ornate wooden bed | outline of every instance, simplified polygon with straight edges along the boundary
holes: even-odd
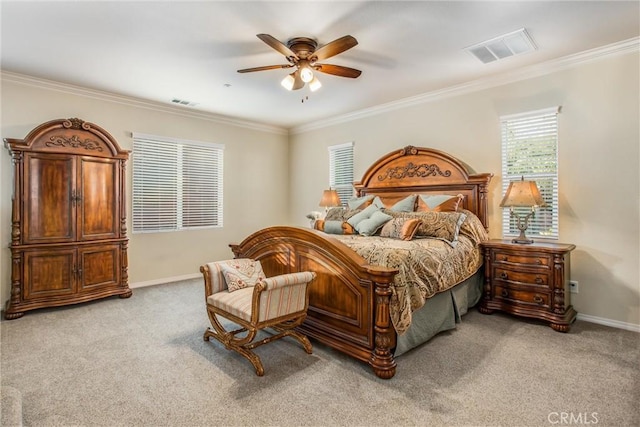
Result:
[[[230,245],[235,256],[259,259],[267,276],[306,270],[316,272],[317,276],[310,289],[308,317],[300,329],[309,336],[329,346],[370,364],[377,376],[386,379],[394,377],[396,366],[393,351],[396,346],[397,336],[390,319],[389,304],[391,292],[390,285],[398,270],[367,264],[363,258],[344,244],[322,232],[300,227],[276,226],[257,231],[239,244]],[[399,200],[411,194],[463,194],[463,208],[474,213],[487,229],[487,188],[493,174],[476,174],[463,162],[443,152],[426,148],[408,146],[383,156],[367,170],[362,180],[354,184],[357,196],[376,195],[387,201]]]

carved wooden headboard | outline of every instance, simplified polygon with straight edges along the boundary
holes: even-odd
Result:
[[[488,185],[494,174],[488,173],[477,174],[465,163],[446,153],[428,148],[409,146],[387,154],[371,165],[364,175],[361,181],[353,183],[358,196],[371,195],[377,195],[386,203],[391,203],[412,194],[448,194],[453,195],[462,194],[464,198],[463,204],[464,208],[476,214],[484,226],[488,229],[488,202],[487,197]]]

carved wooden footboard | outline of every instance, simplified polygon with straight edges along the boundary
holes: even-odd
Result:
[[[310,289],[308,316],[300,329],[309,336],[334,348],[370,364],[377,376],[387,379],[395,375],[396,365],[392,352],[395,345],[396,335],[391,323],[389,311],[390,285],[397,270],[376,266],[367,265],[364,259],[342,243],[318,231],[302,228],[278,226],[261,230],[253,234],[239,244],[230,245],[236,257],[259,259],[267,276],[302,271],[314,271],[317,275]]]
[[[310,289],[308,316],[300,329],[309,336],[334,348],[370,364],[377,376],[387,379],[395,375],[396,365],[393,355],[397,337],[390,319],[389,305],[391,292],[390,286],[397,271],[383,267],[367,265],[365,260],[344,244],[324,233],[304,228],[279,226],[263,229],[253,234],[239,244],[230,245],[236,257],[246,257],[260,260],[267,276],[308,270],[316,272],[317,276]],[[374,195],[391,204],[411,194],[432,195],[463,195],[462,207],[478,216],[483,225],[487,227],[487,188],[492,176],[490,173],[476,174],[463,162],[439,150],[408,146],[385,155],[373,164],[365,173],[362,181],[353,184],[358,196]]]

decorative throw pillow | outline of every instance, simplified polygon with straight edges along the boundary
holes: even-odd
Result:
[[[235,259],[222,262],[219,264],[226,282],[229,293],[243,288],[255,286],[259,282],[265,279],[265,275],[261,266],[260,262],[249,259]]]
[[[346,235],[351,234],[355,234],[355,230],[350,224],[345,221],[329,220],[325,220],[319,219],[314,224],[314,229],[324,232],[328,234],[344,234]]]
[[[387,209],[398,212],[413,212],[417,195],[413,194],[413,195],[408,196],[397,202]],[[372,204],[382,209],[387,207],[379,196],[376,196],[373,201]]]
[[[374,196],[372,195],[369,195],[357,198],[353,198],[347,201],[347,206],[348,204],[349,209],[363,209],[369,206],[373,202]]]
[[[422,220],[415,218],[393,218],[384,225],[379,236],[404,240],[412,240],[422,222]]]
[[[326,220],[338,220],[342,221],[344,219],[345,209],[342,207],[331,207],[327,212],[324,218]]]
[[[436,237],[447,241],[454,246],[457,241],[461,225],[466,218],[466,214],[462,212],[439,212],[435,211],[427,212],[395,212],[388,210],[384,212],[396,218],[416,218],[422,220],[414,236]]]
[[[476,215],[469,211],[461,208],[460,212],[466,214],[466,218],[461,225],[459,234],[468,237],[478,245],[482,242],[488,240],[489,236],[480,219]]]
[[[443,239],[454,245],[457,243],[459,233],[461,225],[466,218],[466,214],[459,212],[427,212],[426,214],[433,216],[433,220],[429,221],[423,221],[417,232],[418,235],[434,237]]]
[[[327,221],[325,220],[324,228],[323,232],[330,234],[344,234],[342,226],[343,222],[344,221]]]
[[[370,218],[373,213],[380,210],[379,208],[373,205],[370,205],[363,210],[352,216],[346,221],[357,230],[357,224],[362,221],[366,219]]]
[[[345,221],[345,222],[342,223],[342,228],[343,234],[348,235],[356,234],[356,232],[352,225]]]
[[[398,212],[413,212],[417,195],[413,194],[399,201],[392,206],[390,210]]]
[[[357,224],[355,227],[359,234],[365,236],[371,236],[375,234],[385,223],[392,219],[391,215],[386,214],[379,210],[376,210],[370,217],[359,222]]]
[[[386,208],[386,206],[379,196],[375,196],[371,204],[381,209]]]
[[[342,207],[337,207],[335,208],[330,208],[326,215],[324,219],[326,220],[345,221],[362,210],[357,209],[346,209]]]
[[[461,203],[464,197],[461,193],[455,196],[451,195],[419,195],[416,210],[418,212],[456,212],[461,205]]]

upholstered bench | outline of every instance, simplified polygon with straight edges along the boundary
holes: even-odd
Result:
[[[221,342],[227,349],[236,351],[250,361],[254,367],[258,376],[264,375],[264,369],[260,358],[252,350],[259,346],[289,335],[298,340],[308,354],[312,354],[312,347],[308,338],[294,329],[304,321],[308,307],[308,285],[316,277],[314,272],[299,272],[266,278],[259,261],[247,259],[236,259],[208,263],[202,266],[200,270],[204,276],[206,307],[213,328],[207,328],[203,337],[206,342],[212,337]],[[272,329],[278,333],[254,342],[257,332],[265,328]],[[218,315],[240,326],[239,330],[227,330],[219,320]]]

